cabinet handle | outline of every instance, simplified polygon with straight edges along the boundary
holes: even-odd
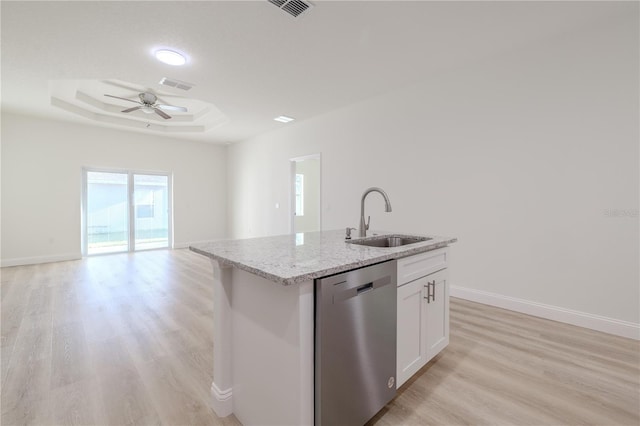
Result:
[[[432,282],[427,282],[427,285],[423,286],[427,289],[427,296],[422,298],[427,299],[427,303],[431,303],[431,301],[435,301],[435,280]]]
[[[426,297],[423,296],[424,299],[427,299],[427,303],[429,303],[432,301],[436,302],[435,301],[435,280],[431,282],[426,282],[428,283],[422,287],[426,288],[427,293]]]

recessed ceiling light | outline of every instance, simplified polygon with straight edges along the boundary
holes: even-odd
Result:
[[[177,66],[183,66],[186,62],[186,57],[180,53],[172,50],[166,49],[162,49],[155,51],[155,57],[160,61],[166,64]]]
[[[295,120],[294,118],[282,115],[275,118],[273,119],[276,121],[284,123],[288,123]]]

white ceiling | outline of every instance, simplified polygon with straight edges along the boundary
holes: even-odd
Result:
[[[540,2],[314,1],[315,7],[301,18],[294,18],[264,0],[254,1],[88,1],[1,2],[2,110],[152,133],[159,130],[123,125],[118,108],[108,105],[102,109],[115,118],[106,122],[52,104],[52,96],[63,103],[77,103],[77,86],[100,97],[101,81],[114,79],[134,85],[212,105],[223,118],[201,131],[170,131],[174,137],[218,143],[231,143],[283,126],[292,126],[272,121],[277,115],[289,115],[301,120],[428,78],[436,78],[439,73],[545,38],[618,17],[621,12],[614,2]],[[189,54],[189,63],[182,68],[159,63],[151,54],[154,49],[165,46],[181,50]],[[196,84],[189,92],[157,85],[163,76]],[[135,93],[109,91],[118,96],[135,97]],[[110,104],[120,106],[117,100],[111,99]],[[178,127],[179,119],[170,124]]]

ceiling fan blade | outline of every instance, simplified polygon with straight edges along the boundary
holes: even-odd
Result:
[[[154,111],[163,118],[165,119],[169,119],[172,117],[170,116],[158,108],[154,107]]]
[[[141,103],[135,100],[125,98],[112,95],[106,94],[104,96],[110,97],[118,99],[127,101],[132,102],[139,104]]]
[[[143,106],[138,106],[123,110],[120,112],[127,113],[138,110],[143,108]]]
[[[185,107],[170,105],[157,104],[156,107],[164,110],[171,111],[183,112],[187,112],[187,108]]]

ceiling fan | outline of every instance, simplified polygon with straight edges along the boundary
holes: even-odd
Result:
[[[107,94],[105,96],[128,101],[133,102],[140,105],[120,111],[124,113],[129,113],[137,110],[141,110],[146,113],[156,113],[165,119],[169,119],[172,117],[162,110],[185,112],[187,112],[187,108],[179,106],[158,104],[158,99],[156,95],[150,92],[143,92],[138,95],[140,101]]]

